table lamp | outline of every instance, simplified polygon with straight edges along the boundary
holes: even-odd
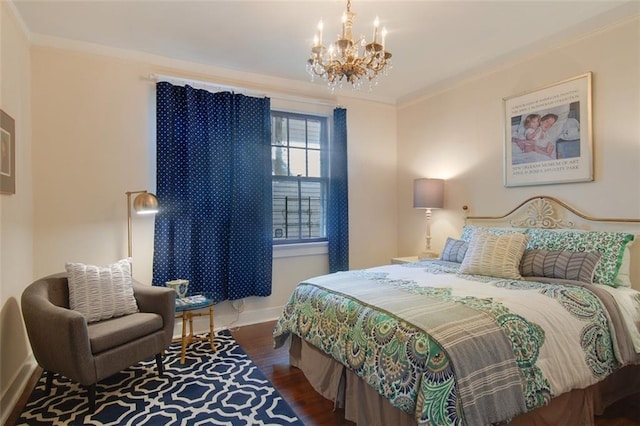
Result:
[[[431,251],[431,242],[430,223],[432,214],[431,210],[442,208],[444,204],[444,179],[420,178],[414,180],[413,191],[413,207],[417,209],[425,209],[426,227],[426,240],[425,249],[418,257],[421,259],[438,257],[437,253]]]

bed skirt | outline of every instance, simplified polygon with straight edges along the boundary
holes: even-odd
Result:
[[[307,379],[317,392],[334,403],[336,408],[344,408],[345,418],[359,425],[376,426],[396,425],[401,426],[417,425],[414,416],[395,407],[351,371],[330,357],[293,334],[290,349],[290,364],[301,369]],[[640,365],[632,365],[619,370],[604,380],[585,389],[577,389],[554,398],[548,405],[516,417],[509,425],[547,425],[570,424],[595,425],[594,415],[601,415],[608,406],[637,392],[640,387]]]

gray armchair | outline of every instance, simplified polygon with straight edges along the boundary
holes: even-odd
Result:
[[[169,288],[145,286],[134,282],[134,295],[140,312],[89,324],[79,312],[69,309],[69,294],[66,274],[62,273],[42,278],[29,285],[22,294],[21,305],[27,332],[35,358],[47,375],[46,391],[50,392],[54,373],[60,374],[88,388],[89,412],[95,411],[96,383],[142,360],[155,355],[158,373],[163,375],[162,352],[171,344],[175,315],[175,291]]]

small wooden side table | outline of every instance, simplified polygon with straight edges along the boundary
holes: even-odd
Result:
[[[202,296],[192,296],[182,299],[176,299],[176,317],[182,320],[182,337],[174,341],[181,341],[181,355],[180,364],[185,364],[186,347],[194,341],[209,341],[212,351],[216,351],[214,340],[214,300]],[[194,335],[193,326],[193,317],[200,317],[202,316],[209,316],[209,336],[198,336]],[[187,322],[189,325],[189,332],[187,335]],[[208,310],[204,311],[205,307]],[[201,310],[201,312],[195,312]]]

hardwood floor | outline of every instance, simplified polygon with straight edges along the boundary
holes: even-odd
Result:
[[[288,346],[277,349],[273,349],[272,333],[274,321],[236,328],[232,330],[232,334],[240,345],[277,389],[303,422],[308,426],[332,425],[339,426],[355,424],[344,419],[344,412],[340,410],[334,410],[333,403],[325,399],[316,392],[307,381],[301,371],[289,365],[288,356]],[[635,396],[622,401],[609,408],[605,414],[596,418],[596,426],[640,426],[640,393]],[[14,425],[40,374],[38,371],[34,376],[9,418],[6,425]]]
[[[237,328],[231,330],[233,336],[240,345],[252,359],[285,399],[303,422],[306,426],[321,425],[355,425],[355,423],[345,420],[343,410],[334,410],[333,403],[316,392],[306,379],[301,370],[289,365],[288,344],[278,349],[273,349],[273,340],[272,336],[274,321]]]

